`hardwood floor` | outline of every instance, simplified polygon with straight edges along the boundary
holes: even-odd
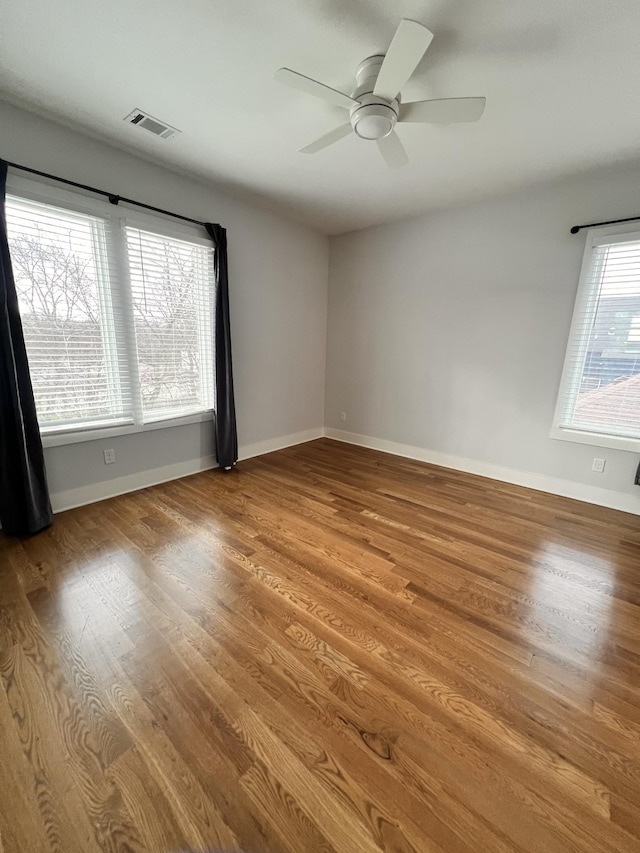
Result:
[[[42,851],[165,851],[217,848],[277,853],[410,853],[584,853],[640,851],[640,518],[326,440],[321,440],[242,463],[231,475],[213,471],[61,514],[52,529],[30,540],[0,539],[0,827],[3,853]]]

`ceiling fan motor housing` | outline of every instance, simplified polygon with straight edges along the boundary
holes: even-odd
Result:
[[[357,87],[351,96],[360,102],[350,110],[351,125],[356,134],[363,139],[374,140],[383,138],[392,132],[397,122],[399,102],[397,98],[390,102],[372,93],[374,88],[380,68],[384,59],[384,55],[376,55],[368,58],[361,62],[356,72]]]

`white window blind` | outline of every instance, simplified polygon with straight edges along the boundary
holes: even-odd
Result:
[[[9,198],[6,207],[10,250],[39,421],[42,428],[58,425],[91,424],[126,420],[130,408],[127,390],[123,388],[117,364],[118,350],[113,321],[112,284],[107,257],[110,226],[109,220],[75,213],[49,205]]]
[[[203,410],[213,406],[213,355],[212,304],[213,256],[210,248],[127,227],[126,232],[130,282],[143,416],[145,420]]]
[[[9,244],[41,432],[52,434],[108,427],[134,427],[211,410],[214,402],[214,363],[213,316],[214,283],[213,248],[197,238],[167,236],[165,222],[157,232],[132,227],[119,217],[91,215],[68,208],[10,195],[6,204]]]
[[[621,441],[640,441],[640,233],[607,235],[590,232],[575,309],[556,414],[557,430],[593,437],[596,444],[598,436]]]

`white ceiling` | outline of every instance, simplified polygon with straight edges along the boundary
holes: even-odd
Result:
[[[0,91],[9,99],[82,128],[106,140],[183,171],[249,191],[275,207],[331,234],[501,192],[505,189],[639,155],[640,138],[640,1],[632,0],[318,0],[3,0],[0,16]],[[349,93],[358,61],[385,50],[402,16],[421,21],[435,33],[435,40],[404,93],[405,101],[431,97],[486,95],[488,108],[479,124],[442,127],[404,125],[398,129],[412,162],[404,170],[388,172],[374,144],[350,136],[316,155],[301,155],[296,150],[344,121],[346,112],[274,82],[273,71],[285,65]],[[133,108],[140,108],[182,130],[180,137],[164,142],[121,121]]]

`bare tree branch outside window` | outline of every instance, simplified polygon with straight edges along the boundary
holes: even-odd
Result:
[[[134,231],[128,234],[129,256],[141,391],[145,410],[160,410],[178,405],[185,408],[196,406],[200,395],[200,351],[198,326],[200,313],[197,296],[197,249],[149,234]]]
[[[101,325],[95,259],[75,247],[71,232],[57,234],[54,243],[47,234],[22,235],[10,233],[10,248],[38,413],[41,422],[90,418],[109,414],[110,406]]]

